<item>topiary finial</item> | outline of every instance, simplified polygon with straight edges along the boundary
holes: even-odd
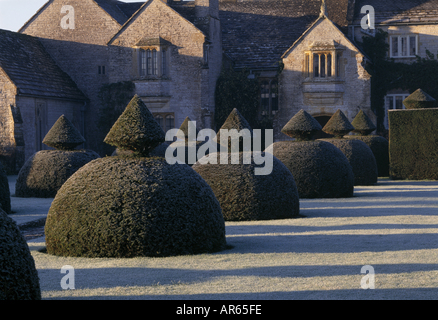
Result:
[[[163,130],[156,121],[153,116],[144,103],[136,94],[128,105],[125,110],[115,123],[104,140],[105,143],[115,146],[123,150],[131,150],[135,156],[148,156],[149,152],[165,141],[165,134]]]
[[[196,138],[199,132],[198,128],[192,123],[190,123],[191,121],[192,120],[188,117],[186,117],[179,129],[180,130],[184,133],[185,139],[188,140],[189,130],[189,125],[190,127],[190,128],[195,130],[195,136]]]
[[[353,132],[359,133],[361,135],[368,135],[375,130],[376,130],[376,127],[369,117],[361,109],[354,119],[351,124],[352,124],[354,128]]]
[[[329,120],[326,125],[322,129],[325,133],[330,134],[335,136],[335,138],[342,138],[342,137],[355,129],[351,123],[349,121],[343,112],[339,109],[338,109],[335,113]]]
[[[85,140],[83,137],[73,124],[63,115],[61,115],[46,135],[42,142],[48,146],[60,150],[72,150],[78,146],[85,142]]]
[[[220,130],[223,129],[230,130],[235,129],[238,133],[245,129],[249,130],[251,138],[253,137],[253,131],[251,127],[247,121],[236,108],[234,108],[222,126],[213,140],[214,141],[219,144],[221,144],[220,134]],[[240,135],[239,140],[239,151],[251,151],[249,150],[243,150],[243,139]],[[231,142],[233,135],[231,131],[229,137],[232,137],[228,139],[228,149],[231,150]]]
[[[436,107],[437,103],[435,99],[425,92],[420,88],[415,91],[404,100],[403,103],[407,110],[408,109],[430,108],[432,108]]]
[[[304,110],[300,110],[297,114],[292,117],[286,125],[282,128],[281,132],[293,138],[295,138],[299,141],[308,141],[313,140],[313,136],[322,129],[321,125],[319,124],[317,120]]]

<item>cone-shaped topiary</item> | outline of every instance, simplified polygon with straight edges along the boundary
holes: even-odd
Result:
[[[43,142],[52,147],[58,148],[60,150],[43,150],[36,153],[29,158],[20,170],[17,179],[15,187],[15,195],[18,197],[26,197],[49,198],[55,197],[56,193],[65,181],[75,172],[80,168],[89,162],[100,157],[97,153],[91,150],[73,150],[73,148],[85,141],[77,130],[69,120],[63,114],[47,134]],[[55,133],[61,134],[61,138],[56,138]]]
[[[197,154],[200,147],[204,145],[208,141],[194,141],[191,139],[197,139],[197,135],[200,133],[194,122],[192,122],[190,118],[187,116],[179,129],[184,133],[185,140],[181,141],[182,140],[176,141],[170,144],[170,147],[174,149],[174,156],[178,157],[177,148],[183,148],[184,152],[184,159],[178,159],[191,167],[194,163],[189,160],[194,159],[195,163],[197,160]],[[190,152],[196,153],[196,157],[189,157]],[[189,127],[191,135],[189,138]],[[219,145],[216,146],[217,150],[219,149]]]
[[[185,164],[169,165],[164,158],[139,157],[139,154],[145,154],[150,147],[161,140],[162,128],[151,125],[150,118],[156,123],[148,111],[135,112],[139,118],[135,120],[135,132],[127,139],[122,128],[129,126],[127,114],[133,114],[131,108],[137,108],[140,103],[134,99],[127,108],[127,112],[113,126],[109,140],[125,150],[134,149],[135,153],[129,157],[108,157],[94,160],[76,172],[61,188],[55,198],[49,211],[45,228],[47,253],[63,256],[101,257],[168,256],[220,251],[226,247],[225,225],[220,206],[210,187],[198,174]],[[153,128],[159,131],[154,133]]]
[[[411,109],[430,108],[434,108],[438,105],[435,99],[425,92],[420,88],[419,88],[406,98],[403,102],[404,106],[405,104],[406,109]]]
[[[122,150],[132,150],[136,155],[147,156],[155,148],[165,141],[165,135],[162,129],[156,121],[142,100],[136,95],[135,95],[128,105],[126,109],[118,119],[104,140],[105,143],[115,146]]]
[[[301,110],[282,128],[281,132],[293,138],[296,138],[297,141],[306,141],[313,140],[313,136],[322,129],[321,125],[319,124],[317,120],[304,110]]]
[[[7,214],[11,214],[11,205],[10,192],[8,178],[3,166],[1,162],[0,163],[0,208],[2,208]]]
[[[28,246],[16,224],[1,208],[0,211],[0,300],[41,300],[41,293],[38,275],[33,257],[32,257]]]
[[[345,115],[339,108],[335,113],[329,120],[323,128],[322,131],[326,132],[325,133],[333,135],[336,138],[341,138],[345,135],[354,130],[354,128]]]
[[[370,135],[370,133],[376,129],[376,127],[369,117],[361,110],[355,118],[352,123],[355,128],[354,132],[358,133],[360,135],[348,135],[344,138],[356,139],[360,140],[367,144],[373,153],[375,157],[377,165],[378,175],[380,177],[389,177],[389,144],[388,140],[381,136],[377,135]]]
[[[224,146],[231,150],[232,143],[233,139],[239,139],[239,151],[251,151],[251,145],[246,149],[243,142],[244,140],[244,136],[241,136],[242,133],[247,132],[249,137],[253,138],[253,131],[251,127],[247,121],[235,107],[227,118],[222,126],[217,133],[213,140],[219,145],[222,145],[221,134],[221,130],[228,130],[229,136],[226,144],[223,145]]]
[[[49,146],[59,150],[72,150],[81,144],[85,142],[85,140],[83,137],[73,124],[63,115],[61,115],[43,139],[43,143]]]
[[[292,174],[295,180],[300,198],[334,198],[349,197],[353,196],[354,184],[354,177],[352,169],[345,155],[339,149],[327,142],[310,140],[312,141],[285,141],[275,142],[264,151],[271,153],[283,163],[289,170]],[[298,134],[294,133],[293,137],[303,137],[307,139],[311,137],[315,134],[318,127],[309,114],[304,111],[299,111],[288,123],[283,132],[291,132],[287,129],[292,125],[297,126],[300,119],[305,119],[307,125],[303,125]]]
[[[224,219],[228,221],[242,221],[292,218],[299,215],[299,197],[293,176],[278,159],[272,157],[272,172],[267,175],[257,175],[255,169],[263,166],[256,164],[255,156],[266,157],[273,156],[258,152],[238,152],[238,162],[233,164],[233,155],[229,150],[225,158],[229,161],[225,164],[221,162],[222,153],[212,153],[200,159],[192,168],[202,176],[212,188],[221,206]],[[234,129],[238,131],[245,129],[250,130],[249,124],[236,109],[229,116],[223,129]],[[250,161],[245,161],[246,157]],[[204,163],[208,161],[213,163]]]
[[[364,110],[360,110],[359,112],[353,120],[351,124],[352,124],[354,128],[353,132],[358,133],[361,135],[365,136],[371,134],[375,129],[376,131],[376,127],[369,117],[362,111]]]
[[[378,174],[376,160],[372,151],[364,142],[356,139],[347,139],[343,138],[343,135],[347,134],[355,128],[353,127],[341,110],[338,110],[327,123],[323,130],[324,132],[335,135],[335,138],[320,139],[322,140],[331,143],[342,151],[347,158],[353,170],[354,176],[354,186],[363,185],[372,185],[377,182]]]

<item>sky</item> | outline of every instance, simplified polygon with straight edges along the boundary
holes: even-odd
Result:
[[[0,0],[0,29],[3,29],[13,31],[18,31],[47,1],[48,0]],[[143,0],[122,0],[125,2],[140,2]]]

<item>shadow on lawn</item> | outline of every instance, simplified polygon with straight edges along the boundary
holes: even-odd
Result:
[[[357,282],[358,290],[336,290],[275,292],[243,293],[189,295],[190,299],[220,299],[224,298],[229,299],[275,299],[279,298],[308,299],[313,297],[317,298],[323,296],[327,298],[353,298],[345,293],[350,293],[362,298],[368,297],[372,299],[394,296],[398,299],[401,293],[398,289],[366,290],[360,289],[361,278],[365,275],[361,273],[362,265],[345,266],[341,265],[305,265],[301,266],[284,266],[245,268],[228,270],[204,270],[182,269],[150,268],[111,268],[89,269],[75,269],[75,283],[76,289],[90,289],[124,287],[142,287],[171,285],[172,286],[182,286],[213,281],[218,278],[231,277],[258,277],[301,278],[347,276],[357,276]],[[438,264],[383,264],[374,266],[376,279],[376,289],[378,289],[379,275],[431,271],[438,271]],[[43,291],[52,290],[57,290],[61,291],[60,282],[63,276],[58,269],[46,269],[38,271]],[[422,290],[434,295],[436,300],[438,296],[438,289],[421,289],[415,289],[415,298],[423,299],[417,292]],[[188,296],[171,295],[160,298],[172,299],[187,298]],[[160,299],[159,295],[137,297],[143,299]],[[409,293],[409,289],[402,289],[407,298],[412,298]],[[131,296],[117,296],[116,299],[135,298]],[[109,298],[108,297],[94,297],[85,297],[86,298]],[[374,294],[379,291],[377,298]]]
[[[182,295],[152,295],[130,296],[87,296],[86,299],[93,300],[211,300],[201,305],[219,309],[220,310],[222,304],[220,300],[252,301],[247,304],[252,304],[261,305],[262,314],[275,314],[282,309],[288,310],[290,307],[290,301],[280,301],[283,300],[438,300],[438,289],[434,288],[401,288],[399,289],[379,289],[369,290],[359,289],[325,290],[299,291],[276,291],[272,292],[238,293],[204,294]],[[63,298],[56,298],[56,300],[83,300],[85,298],[79,297],[67,297]],[[279,301],[269,301],[268,305],[261,301],[254,301],[257,300],[281,300]],[[180,305],[175,306],[175,313],[177,307],[182,305],[184,302]],[[50,298],[44,300],[55,300]]]

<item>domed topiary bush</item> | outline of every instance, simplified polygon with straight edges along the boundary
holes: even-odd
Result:
[[[7,214],[11,214],[11,206],[10,191],[8,179],[6,172],[1,162],[0,163],[0,208],[2,208]]]
[[[334,138],[322,139],[321,140],[331,143],[340,150],[342,151],[348,160],[352,168],[354,175],[354,186],[364,186],[376,184],[378,178],[377,165],[374,155],[370,148],[362,141],[355,139],[347,139],[342,137],[355,129],[340,109],[329,120],[322,130],[327,133],[335,136]]]
[[[20,197],[53,198],[57,192],[64,182],[75,172],[80,168],[89,162],[100,157],[97,153],[91,150],[73,150],[85,141],[79,132],[69,120],[63,114],[55,123],[44,138],[43,143],[58,150],[43,150],[36,153],[28,159],[20,170],[17,179],[15,187],[15,196]]]
[[[404,106],[408,109],[434,108],[438,105],[435,99],[421,89],[417,89],[403,101]]]
[[[139,97],[135,96],[109,132],[105,141],[122,149],[135,151],[129,155],[109,157],[93,160],[79,170],[61,187],[54,200],[49,211],[45,228],[47,252],[53,255],[83,257],[116,257],[125,258],[139,256],[170,256],[220,251],[226,247],[225,225],[220,206],[211,189],[205,181],[188,166],[183,164],[169,165],[164,158],[147,157],[149,151],[164,141],[164,133]]]
[[[314,134],[321,130],[320,124],[309,114],[302,109],[283,127],[282,132],[290,137],[295,138],[297,141],[283,141],[275,142],[264,151],[271,153],[283,163],[289,170],[292,174],[295,180],[300,198],[336,198],[349,197],[353,196],[354,186],[354,177],[352,169],[345,155],[333,145],[327,142],[313,139]]]
[[[389,177],[389,144],[388,140],[381,136],[377,135],[370,135],[370,133],[374,131],[376,127],[369,117],[361,110],[354,119],[351,123],[355,129],[353,131],[357,135],[346,135],[345,138],[356,139],[363,141],[370,148],[373,153],[376,160],[377,167],[378,173],[378,177]]]
[[[27,244],[16,224],[1,208],[0,211],[0,300],[41,300],[41,294],[39,280],[34,260]]]
[[[266,168],[268,161],[261,165],[254,157],[267,157],[272,156],[261,152],[238,152],[238,162],[234,164],[232,152],[228,149],[227,161],[225,165],[221,160],[221,153],[210,153],[199,160],[192,167],[211,187],[221,206],[225,221],[248,221],[293,218],[299,216],[299,198],[294,178],[290,171],[276,158],[272,157],[272,173],[265,175],[257,175],[256,168]],[[252,131],[244,118],[234,110],[230,118],[234,124],[246,122],[245,126],[239,127],[238,131],[245,129]],[[221,129],[231,129],[235,128],[226,121]],[[242,140],[238,151],[242,150]],[[228,139],[227,146],[233,142]],[[235,119],[236,114],[240,119]],[[221,141],[215,138],[216,141]]]

